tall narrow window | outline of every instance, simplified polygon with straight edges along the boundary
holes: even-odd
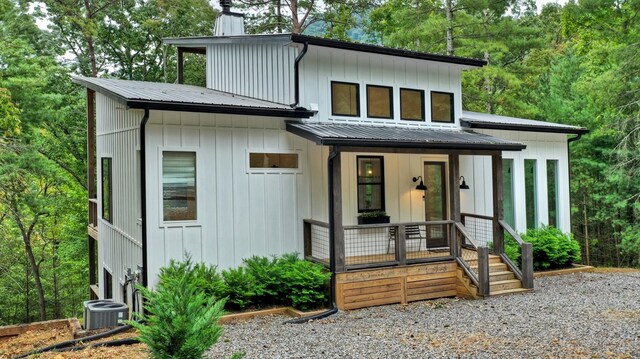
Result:
[[[431,121],[433,122],[454,123],[454,98],[453,93],[438,92],[432,91],[431,94]]]
[[[385,209],[384,202],[384,172],[383,157],[371,157],[357,156],[357,174],[358,196],[358,212],[382,211]]]
[[[402,120],[421,121],[425,121],[424,96],[424,91],[420,90],[406,89],[400,89],[400,104],[401,118]]]
[[[526,224],[527,228],[538,228],[537,199],[537,183],[536,160],[532,159],[524,159],[525,175],[525,190],[526,212]]]
[[[174,221],[197,220],[196,203],[196,152],[175,152],[165,151],[162,158],[163,188],[163,217],[165,221]]]
[[[378,118],[393,119],[393,102],[392,98],[393,94],[393,88],[390,87],[367,85],[367,116],[371,118]]]
[[[331,82],[331,95],[332,115],[357,117],[360,115],[359,104],[359,85],[354,83],[335,82]]]
[[[112,214],[112,159],[110,158],[101,158],[102,182],[102,188],[101,186],[102,194],[102,218],[110,223],[113,221]]]
[[[558,203],[558,160],[547,160],[547,184],[548,192],[547,190],[548,206],[548,221],[549,225],[559,228]]]
[[[515,228],[515,212],[514,199],[513,176],[513,159],[502,159],[502,169],[503,191],[503,202],[504,218],[506,222],[513,228]]]
[[[104,287],[103,291],[104,299],[111,299],[113,298],[112,277],[111,273],[105,268],[103,270],[104,283]]]

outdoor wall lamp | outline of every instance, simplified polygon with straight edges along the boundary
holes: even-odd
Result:
[[[462,180],[462,183],[460,185],[460,189],[470,189],[470,188],[466,183],[464,176],[461,176],[459,179],[459,181]]]
[[[419,178],[420,181],[418,185],[416,186],[416,190],[422,190],[426,191],[427,189],[427,188],[424,184],[422,176],[417,176],[419,177],[413,177],[413,182],[417,182]]]

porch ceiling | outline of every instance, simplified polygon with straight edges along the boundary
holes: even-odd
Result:
[[[524,144],[466,130],[446,130],[410,127],[399,127],[347,124],[325,123],[308,123],[297,121],[288,121],[286,127],[287,131],[319,144],[327,146],[342,146],[365,147],[394,148],[435,149],[450,150],[499,150],[518,151],[526,148]]]

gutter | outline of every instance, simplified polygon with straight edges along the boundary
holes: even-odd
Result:
[[[333,219],[334,213],[333,207],[334,209],[333,191],[334,187],[333,174],[333,164],[334,160],[340,153],[340,148],[336,146],[331,148],[328,158],[328,186],[329,208],[328,214],[329,216],[329,259],[331,276],[330,283],[330,299],[332,307],[324,312],[314,315],[295,319],[284,322],[283,324],[302,324],[312,320],[316,320],[324,318],[339,312],[335,301],[336,295],[336,273],[335,242],[335,223]]]
[[[147,268],[148,264],[147,255],[147,230],[146,187],[146,125],[149,119],[149,109],[144,109],[144,115],[141,122],[139,130],[140,156],[140,191],[141,205],[142,229],[141,233],[142,261],[142,284],[146,289],[148,286],[148,273]]]
[[[295,99],[294,97],[295,102],[289,106],[293,108],[298,107],[299,103],[300,91],[299,86],[300,88],[299,81],[300,83],[299,76],[299,64],[307,52],[308,48],[308,42],[304,42],[303,48],[297,56],[296,56],[294,64],[294,87]]]

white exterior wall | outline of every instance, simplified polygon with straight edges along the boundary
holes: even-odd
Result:
[[[458,128],[462,112],[461,89],[461,71],[463,66],[452,64],[382,55],[321,47],[309,46],[308,51],[300,63],[300,106],[312,108],[311,104],[317,104],[319,113],[311,120],[328,121],[326,120],[394,125],[423,126],[446,128]],[[360,118],[331,116],[331,81],[351,82],[360,84]],[[366,88],[367,84],[372,85],[393,86],[394,119],[381,119],[367,118],[366,103]],[[425,122],[400,120],[400,102],[399,87],[425,91]],[[431,122],[430,90],[454,93],[455,124]]]
[[[98,231],[99,235],[98,246],[98,271],[100,291],[100,297],[104,296],[104,274],[103,269],[107,269],[112,275],[113,290],[113,299],[122,300],[122,291],[121,286],[124,282],[124,277],[127,267],[137,271],[137,265],[142,265],[141,228],[138,218],[140,217],[138,160],[137,156],[138,142],[138,131],[141,120],[144,115],[143,111],[128,111],[119,103],[99,93],[96,93],[96,142],[98,214]],[[112,157],[112,223],[103,220],[101,201],[102,195],[102,188],[101,183],[102,173],[101,158]]]
[[[293,71],[295,57],[297,53],[296,48],[276,43],[246,43],[244,44],[214,44],[207,45],[207,88],[283,104],[290,104],[294,102],[294,78]]]
[[[523,143],[528,147],[522,151],[515,151],[503,152],[503,159],[513,159],[514,167],[513,179],[514,189],[515,229],[521,233],[526,232],[526,217],[524,163],[525,159],[536,159],[537,187],[537,200],[538,222],[548,225],[547,170],[547,160],[558,160],[558,210],[560,229],[567,233],[571,231],[570,220],[570,195],[567,144],[567,136],[562,134],[493,130],[476,130],[486,134]],[[487,156],[461,156],[460,165],[460,174],[465,177],[470,190],[461,190],[461,208],[462,212],[493,216],[491,170],[491,158]]]
[[[149,283],[154,286],[159,269],[168,264],[171,259],[182,259],[185,252],[190,253],[194,261],[218,265],[222,269],[242,265],[242,259],[255,255],[267,256],[293,252],[303,253],[302,220],[310,217],[311,203],[310,188],[317,185],[309,173],[305,156],[311,143],[284,131],[284,119],[233,115],[205,114],[162,111],[152,111],[147,128],[147,161],[148,255]],[[162,163],[161,154],[162,150],[173,151],[196,151],[197,221],[162,222]],[[271,169],[248,173],[248,151],[263,152],[298,152],[300,160],[301,170]]]

